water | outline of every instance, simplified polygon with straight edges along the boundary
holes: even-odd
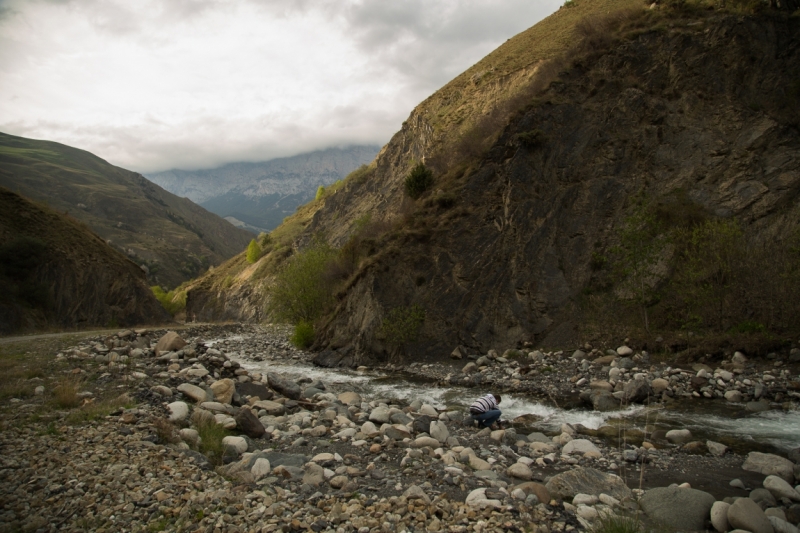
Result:
[[[653,408],[637,405],[619,411],[599,412],[579,408],[563,409],[523,395],[503,394],[501,405],[504,419],[509,420],[521,415],[532,414],[540,419],[536,425],[543,431],[556,431],[563,423],[580,424],[590,429],[596,429],[608,423],[624,422],[626,426],[642,429],[648,424],[663,429],[688,428],[699,441],[709,439],[722,442],[740,453],[756,449],[764,451],[786,451],[800,446],[800,411],[769,411],[762,413],[747,413],[742,406],[718,401],[688,400],[671,409]],[[347,369],[324,369],[301,363],[284,363],[239,361],[245,369],[258,372],[275,372],[291,379],[307,378],[322,380],[331,392],[356,391],[369,400],[381,399],[411,401],[419,399],[439,409],[465,410],[483,391],[459,387],[437,387],[433,381],[404,373],[387,374],[376,371],[358,372]]]

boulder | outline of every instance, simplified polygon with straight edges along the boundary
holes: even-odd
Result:
[[[326,350],[316,354],[312,361],[314,365],[326,368],[334,368],[340,365],[344,357],[340,352],[333,350]]]
[[[264,427],[255,414],[248,407],[241,407],[234,417],[238,429],[251,438],[257,439],[263,437],[266,432]]]
[[[624,385],[624,400],[630,403],[643,403],[649,400],[653,395],[652,389],[649,383],[644,379],[635,379]]]
[[[451,359],[460,360],[467,355],[467,349],[463,346],[459,345],[451,352],[450,357]]]
[[[528,481],[532,479],[533,474],[530,468],[526,465],[522,463],[515,463],[508,468],[506,473],[511,477],[520,479]]]
[[[800,529],[787,521],[779,517],[775,516],[767,516],[768,519],[773,527],[775,533],[798,533]]]
[[[169,420],[173,422],[179,422],[184,420],[188,417],[189,411],[188,405],[184,402],[180,401],[176,401],[171,403],[167,405],[169,412],[170,410]]]
[[[773,475],[769,475],[764,479],[763,484],[764,488],[768,490],[775,498],[786,498],[797,501],[800,501],[800,495],[790,484],[780,477]]]
[[[316,487],[320,485],[324,480],[324,468],[316,463],[310,462],[303,466],[304,473],[302,481],[305,484]]]
[[[274,396],[273,392],[269,390],[266,386],[260,383],[248,382],[236,382],[236,391],[239,396],[246,397],[256,398],[260,400],[272,400]]]
[[[727,451],[727,447],[723,444],[714,441],[706,440],[706,446],[709,452],[713,455],[719,457],[723,456]]]
[[[214,397],[219,403],[230,404],[236,389],[235,388],[235,383],[232,379],[225,378],[212,383],[210,387],[214,395]]]
[[[742,467],[745,470],[760,473],[766,475],[775,475],[790,483],[794,482],[794,463],[788,459],[772,454],[757,452],[750,452]]]
[[[422,415],[417,418],[413,421],[412,428],[415,433],[426,433],[430,434],[430,429],[432,418],[426,415]]]
[[[503,506],[499,499],[488,499],[486,495],[487,488],[481,488],[475,489],[465,498],[465,504],[471,507],[476,507],[480,509],[490,507],[499,508]]]
[[[693,438],[691,432],[687,429],[675,429],[667,432],[665,437],[670,443],[677,444],[682,444],[690,442]]]
[[[235,436],[225,436],[222,441],[222,445],[227,448],[233,449],[237,454],[241,454],[247,451],[248,447],[247,441],[243,437]]]
[[[671,487],[661,487],[646,491],[640,500],[640,506],[647,516],[657,522],[667,524],[676,530],[691,531],[701,531],[705,529],[705,523],[715,502],[715,498],[711,494],[691,488]]]
[[[562,450],[562,455],[569,455],[574,453],[583,454],[588,453],[586,452],[600,454],[599,450],[591,441],[584,439],[575,439],[565,444]]]
[[[727,515],[730,504],[722,501],[716,501],[712,506],[710,512],[711,523],[715,530],[721,533],[724,533],[730,530],[730,526],[727,517]]]
[[[432,421],[430,425],[430,435],[434,438],[441,443],[445,443],[450,435],[448,430],[444,422],[436,421]]]
[[[669,386],[669,381],[665,379],[661,378],[656,378],[651,383],[651,387],[654,393],[659,394],[666,390]]]
[[[250,470],[254,477],[256,481],[268,476],[271,472],[271,465],[269,461],[265,458],[259,457],[254,463]]]
[[[630,355],[633,354],[633,350],[629,347],[625,345],[618,347],[616,351],[619,356],[625,357]]]
[[[350,406],[353,405],[358,406],[362,403],[362,399],[361,395],[355,392],[350,391],[339,394],[338,399],[342,404]]]
[[[553,498],[571,501],[574,496],[580,493],[598,495],[604,493],[618,499],[631,497],[631,491],[620,477],[613,474],[607,474],[591,468],[580,467],[559,474],[550,479],[546,485],[547,490]]]
[[[302,394],[302,390],[298,384],[288,380],[277,374],[272,372],[267,373],[268,384],[270,388],[287,398],[295,400],[299,400]]]
[[[475,455],[469,455],[469,466],[474,470],[478,471],[482,471],[491,470],[491,465],[486,461],[480,458]]]
[[[590,398],[590,402],[594,410],[604,412],[616,410],[620,409],[620,403],[618,399],[614,397],[612,393],[606,390],[600,389],[595,389],[591,391]]]
[[[727,515],[728,521],[731,527],[737,529],[742,529],[754,533],[774,533],[773,527],[761,507],[752,500],[748,498],[739,498],[729,507]]]
[[[175,332],[169,331],[158,340],[155,349],[155,355],[157,357],[166,352],[178,351],[188,344]]]
[[[369,420],[381,424],[389,422],[390,413],[388,408],[383,406],[378,406],[371,411],[369,416]]]
[[[205,389],[189,383],[183,383],[177,387],[177,390],[182,393],[186,396],[199,403],[204,402],[210,399],[208,394]]]

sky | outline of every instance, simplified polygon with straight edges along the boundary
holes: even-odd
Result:
[[[209,168],[236,161],[262,161],[330,147],[357,144],[385,145],[418,103],[508,39],[557,10],[563,1],[537,0],[0,0],[0,132],[32,138],[51,140],[88,150],[116,165],[140,172]]]

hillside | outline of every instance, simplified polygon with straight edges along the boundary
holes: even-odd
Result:
[[[572,346],[589,336],[622,338],[639,330],[652,340],[660,330],[679,336],[691,331],[769,330],[773,335],[796,336],[800,285],[798,247],[800,172],[800,18],[734,1],[722,10],[706,2],[664,2],[652,9],[639,1],[575,0],[532,28],[516,36],[418,106],[367,172],[348,178],[340,190],[304,208],[277,230],[264,258],[250,266],[240,256],[195,283],[186,308],[199,317],[258,318],[269,300],[271,277],[293,249],[306,250],[323,236],[332,247],[359,253],[350,269],[331,269],[334,302],[316,322],[316,348],[351,349],[363,356],[445,357],[459,344],[479,352],[523,345]],[[424,319],[418,335],[404,343],[391,343],[391,321],[410,309],[419,309]],[[434,186],[414,201],[404,193],[404,180],[419,161],[433,172]]]
[[[111,247],[79,221],[32,202],[0,186],[0,334],[49,328],[75,328],[121,326],[165,323],[169,318],[149,289],[143,271],[121,253]]]
[[[34,140],[0,133],[0,185],[26,197],[43,203],[60,213],[67,213],[86,224],[95,232],[138,264],[145,266],[151,283],[173,287],[205,271],[209,266],[216,265],[244,249],[252,236],[184,198],[180,198],[152,183],[139,174],[114,166],[88,152],[53,142]]]
[[[186,197],[221,217],[230,217],[242,222],[254,231],[270,231],[276,227],[299,206],[313,200],[319,186],[328,186],[341,179],[358,167],[373,160],[378,151],[378,146],[353,146],[346,148],[334,148],[256,163],[231,163],[218,168],[189,171],[176,169],[147,175],[149,179],[176,195]]]

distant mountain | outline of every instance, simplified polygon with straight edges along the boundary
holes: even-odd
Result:
[[[123,254],[111,247],[82,223],[72,217],[34,203],[0,186],[0,334],[55,327],[59,328],[125,326],[144,324],[152,325],[167,322],[169,317],[150,291],[143,271]]]
[[[257,163],[231,163],[218,168],[193,171],[173,170],[157,173],[147,174],[148,178],[174,194],[185,197],[227,219],[235,225],[254,231],[270,231],[276,227],[299,206],[313,199],[319,185],[327,186],[344,177],[353,170],[372,161],[379,151],[379,146],[353,146],[346,148],[335,148]]]
[[[28,139],[0,133],[0,185],[62,213],[66,213],[85,223],[95,232],[147,271],[150,281],[172,288],[243,250],[253,235],[238,228],[186,199],[175,196],[136,173],[112,165],[88,152],[53,142]]]

